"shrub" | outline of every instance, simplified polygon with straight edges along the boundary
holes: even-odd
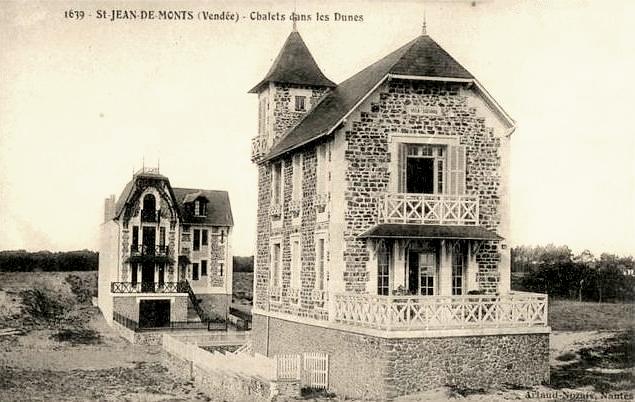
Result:
[[[96,330],[88,329],[67,328],[60,330],[56,333],[49,337],[59,342],[67,342],[73,345],[88,345],[97,344],[101,343],[101,336]]]
[[[70,275],[66,276],[65,281],[70,285],[71,291],[75,296],[78,302],[83,303],[90,302],[92,295],[87,283],[80,277],[71,273]]]
[[[62,318],[71,308],[68,304],[63,302],[63,298],[58,294],[56,295],[53,291],[43,288],[35,288],[21,291],[20,294],[25,311],[29,314],[31,318],[37,321],[43,321],[51,323],[58,323]]]

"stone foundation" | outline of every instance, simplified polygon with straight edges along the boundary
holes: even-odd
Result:
[[[162,297],[147,297],[135,295],[125,296],[121,296],[113,297],[113,311],[118,313],[134,321],[139,322],[139,302],[141,299],[160,300],[170,300],[170,321],[187,321],[187,315],[188,295],[173,295]]]
[[[529,386],[549,381],[549,333],[504,335],[466,336],[393,339],[348,332],[254,314],[252,335],[254,351],[268,356],[315,351],[329,353],[329,389],[341,397],[384,400],[441,386],[452,385],[469,388],[494,388],[504,385]]]

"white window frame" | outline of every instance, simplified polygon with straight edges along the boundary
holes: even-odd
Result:
[[[328,166],[329,154],[329,142],[316,146],[316,194],[320,195],[327,194],[328,190],[328,180],[329,170]]]
[[[315,280],[314,289],[323,291],[327,290],[328,264],[329,257],[328,254],[328,249],[327,232],[317,232],[314,237],[315,241],[315,262],[314,266],[315,272]],[[320,244],[322,244],[322,257],[320,260]]]
[[[306,103],[307,105],[307,97],[304,95],[294,95],[294,110],[297,112],[303,112],[307,110]]]
[[[452,269],[451,280],[451,291],[452,295],[465,295],[466,283],[467,253],[466,252],[467,246],[457,242],[452,248],[451,271]],[[455,280],[459,279],[461,286],[455,286]]]
[[[283,243],[281,237],[276,237],[271,239],[270,248],[270,273],[269,277],[270,281],[270,287],[281,288],[282,284],[282,267]],[[279,254],[277,257],[277,262],[275,259],[275,249],[278,245]]]
[[[272,193],[271,197],[271,201],[272,205],[281,205],[284,192],[284,161],[281,160],[272,164],[271,183]]]
[[[303,170],[303,157],[301,153],[293,154],[292,161],[292,200],[297,201],[301,200],[302,196]]]
[[[399,178],[401,173],[399,167],[399,151],[402,144],[422,144],[446,146],[446,158],[449,147],[454,146],[459,146],[459,140],[457,137],[443,136],[436,136],[432,137],[426,136],[407,134],[389,134],[389,151],[391,155],[391,161],[389,166],[390,170],[390,174],[389,191],[394,193],[406,191],[399,188]],[[444,182],[444,190],[448,190],[448,175],[449,167],[446,160]]]
[[[290,269],[290,288],[299,290],[301,287],[301,281],[302,259],[302,245],[301,236],[298,232],[298,234],[292,234],[289,239],[290,243],[291,256]]]

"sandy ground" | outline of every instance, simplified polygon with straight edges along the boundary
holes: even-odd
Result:
[[[196,390],[191,383],[175,381],[161,364],[163,350],[158,346],[143,346],[131,345],[117,335],[105,322],[96,309],[88,327],[98,330],[101,335],[101,343],[94,345],[85,345],[73,346],[48,339],[54,331],[46,330],[34,331],[25,336],[15,337],[0,340],[0,401],[170,401],[207,401],[212,400]]]
[[[191,383],[175,381],[161,365],[162,352],[159,346],[143,346],[131,345],[119,337],[105,322],[97,310],[88,325],[101,333],[101,344],[73,346],[48,339],[52,331],[46,330],[34,331],[25,336],[0,340],[0,401],[26,401],[31,400],[54,401],[205,401],[215,400],[199,393]],[[514,390],[496,391],[486,394],[472,394],[464,397],[449,389],[444,388],[399,398],[399,402],[428,401],[488,401],[497,402],[513,400],[552,401],[565,399],[563,391],[572,394],[586,392],[590,389],[559,390],[561,398],[540,398],[535,394],[552,395],[555,390],[541,386],[526,390]],[[554,359],[559,355],[574,352],[581,347],[593,345],[612,335],[612,332],[585,331],[581,332],[555,332],[551,338],[551,353],[552,367],[568,363]]]

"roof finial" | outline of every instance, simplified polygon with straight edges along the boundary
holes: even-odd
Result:
[[[424,8],[424,13],[422,27],[422,35],[427,35],[426,24],[426,12]]]

